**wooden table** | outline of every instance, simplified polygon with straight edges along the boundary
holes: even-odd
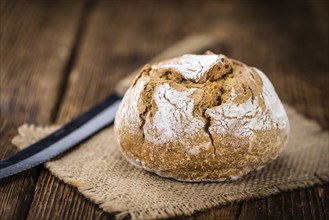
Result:
[[[283,2],[270,4],[241,1],[208,1],[189,2],[177,1],[38,1],[1,1],[1,78],[0,159],[15,152],[15,148],[10,142],[18,126],[25,122],[41,125],[66,122],[95,104],[111,93],[117,81],[175,42],[192,33],[200,33],[217,29],[227,33],[227,38],[209,48],[217,53],[223,53],[261,69],[269,76],[282,100],[292,105],[302,114],[317,121],[325,129],[329,128],[328,68],[328,1],[309,2],[303,1],[297,4]],[[110,219],[114,217],[104,212],[81,195],[75,188],[65,184],[41,166],[0,181],[0,219]],[[329,184],[279,194],[266,198],[232,204],[197,213],[184,219],[329,219]]]

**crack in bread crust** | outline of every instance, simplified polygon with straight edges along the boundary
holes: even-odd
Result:
[[[129,93],[130,101],[123,104],[126,106],[138,102],[136,107],[124,109],[136,109],[136,115],[139,121],[134,125],[126,122],[122,125],[118,125],[118,136],[122,135],[120,145],[124,153],[142,164],[143,168],[149,170],[158,170],[163,175],[182,180],[197,181],[208,180],[221,181],[227,179],[239,177],[266,164],[280,153],[287,139],[288,127],[279,122],[277,117],[288,123],[284,109],[279,109],[279,116],[275,115],[273,106],[281,108],[281,104],[274,91],[259,70],[222,55],[213,55],[211,59],[215,60],[212,64],[204,60],[205,66],[197,62],[188,63],[190,58],[186,58],[187,66],[182,66],[178,58],[144,67],[131,86],[131,91],[138,91],[138,94]],[[120,118],[124,117],[125,112],[119,112]],[[135,134],[132,129],[139,130]],[[142,144],[136,146],[137,142]]]
[[[221,105],[223,101],[222,96],[226,92],[225,85],[226,80],[230,77],[233,78],[233,74],[234,66],[244,67],[242,66],[244,65],[236,61],[230,61],[229,59],[222,57],[219,63],[213,65],[205,76],[204,80],[198,81],[183,78],[181,74],[175,71],[170,70],[158,71],[153,71],[152,66],[146,65],[141,72],[137,80],[142,76],[148,76],[151,80],[144,87],[138,100],[141,124],[140,128],[144,139],[145,137],[144,128],[146,117],[152,118],[156,112],[157,106],[152,100],[156,87],[161,84],[166,83],[170,85],[175,85],[183,89],[197,88],[202,94],[201,98],[195,98],[196,102],[194,106],[193,113],[194,116],[202,119],[204,123],[204,132],[208,135],[213,151],[214,156],[216,156],[216,147],[214,144],[214,139],[209,129],[211,125],[211,117],[206,115],[206,110]],[[248,89],[252,95],[252,100],[254,100],[254,94],[249,86]],[[243,84],[244,93],[246,93],[246,88]],[[167,101],[172,104],[168,98],[164,96]]]
[[[214,150],[214,155],[216,155],[216,148],[213,143],[214,142],[212,135],[208,129],[211,123],[211,118],[205,115],[206,109],[221,105],[222,100],[221,96],[225,91],[223,85],[228,76],[233,73],[233,65],[227,58],[222,57],[220,61],[211,67],[209,71],[205,76],[204,80],[198,81],[184,78],[181,74],[176,71],[170,70],[159,71],[159,70],[154,71],[152,66],[146,65],[142,70],[140,74],[132,85],[133,87],[141,76],[148,76],[151,80],[144,87],[139,98],[138,103],[139,115],[141,122],[140,128],[143,134],[143,138],[145,137],[144,128],[146,117],[150,117],[151,120],[156,112],[157,106],[152,100],[156,87],[161,84],[166,83],[177,87],[183,90],[187,89],[196,88],[202,92],[202,96],[194,106],[193,115],[200,118],[204,121],[204,131],[209,137],[212,146]],[[164,97],[170,104],[170,100],[165,96]]]

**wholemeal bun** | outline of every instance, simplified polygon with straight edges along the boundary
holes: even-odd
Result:
[[[134,165],[164,177],[169,177],[183,181],[221,181],[229,179],[236,179],[254,170],[258,170],[278,156],[286,144],[289,132],[289,123],[285,110],[270,81],[260,70],[224,56],[209,53],[202,55],[195,55],[189,54],[144,67],[126,93],[123,99],[115,120],[115,131],[122,154]]]

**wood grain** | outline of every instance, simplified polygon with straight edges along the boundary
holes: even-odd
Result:
[[[116,82],[122,77],[136,68],[149,57],[140,52],[141,49],[130,50],[129,48],[137,45],[130,39],[132,35],[137,35],[140,29],[143,25],[143,20],[131,20],[119,15],[122,5],[108,5],[108,2],[102,2],[92,8],[89,16],[90,20],[86,25],[86,30],[79,46],[79,54],[69,76],[65,95],[56,120],[57,123],[63,123],[87,109],[102,99],[113,91]],[[107,214],[103,213],[100,209],[77,192],[75,188],[69,187],[61,182],[47,171],[43,170],[40,175],[40,180],[37,185],[34,200],[31,206],[30,213],[27,219],[47,219],[51,218],[62,219],[74,219],[95,218],[103,217],[108,218]],[[106,30],[102,27],[110,27],[117,32],[121,33],[123,37],[117,38],[115,33]],[[126,26],[131,25],[135,28],[131,29],[127,32]],[[59,198],[66,198],[64,202],[59,202]],[[108,48],[104,50],[104,44]]]
[[[177,41],[191,34],[202,33],[214,30],[225,33],[225,37],[209,49],[241,60],[262,70],[269,76],[282,100],[296,107],[298,111],[310,118],[317,120],[325,130],[329,128],[329,101],[326,97],[328,93],[328,2],[324,1],[309,2],[304,1],[299,4],[284,2],[267,3],[239,1],[209,1],[205,2],[167,1],[125,1],[121,2],[109,1],[94,1],[84,7],[82,20],[78,16],[82,7],[76,6],[71,2],[66,10],[66,16],[73,16],[68,24],[56,26],[62,33],[58,40],[70,35],[69,45],[70,55],[63,58],[67,65],[66,69],[59,61],[51,68],[60,73],[62,77],[49,74],[42,75],[47,82],[51,81],[51,87],[36,83],[21,83],[30,78],[41,78],[36,72],[44,71],[43,63],[49,64],[49,54],[38,53],[46,60],[40,63],[31,57],[32,67],[38,66],[37,71],[30,71],[24,77],[17,74],[23,67],[12,68],[12,86],[4,86],[5,95],[0,94],[2,99],[12,100],[12,93],[22,94],[29,92],[45,94],[41,101],[20,99],[12,104],[8,101],[0,106],[11,106],[20,115],[25,111],[28,115],[9,118],[1,116],[1,131],[5,131],[9,147],[9,139],[13,134],[15,125],[25,120],[36,123],[48,123],[51,118],[57,123],[64,123],[101,100],[113,91],[116,82]],[[112,219],[112,215],[103,212],[94,204],[85,198],[73,187],[65,184],[52,175],[43,168],[37,182],[18,177],[8,181],[0,190],[4,202],[0,206],[4,208],[0,215],[15,219],[24,218],[29,209],[28,219]],[[184,219],[329,219],[329,184],[287,192],[265,198],[231,204],[196,213]],[[8,24],[13,25],[19,32],[23,26],[20,19],[8,18],[10,10],[18,10],[16,4],[5,2],[6,11],[1,6],[1,15],[5,17]],[[30,42],[30,51],[38,47],[32,43],[33,36],[25,34],[9,38],[13,45],[21,38],[21,42]],[[32,191],[36,183],[35,193],[31,207],[23,208],[21,204],[30,204],[32,196],[21,197],[27,193],[15,190],[19,186]],[[20,54],[11,54],[8,58],[9,62],[20,60]],[[42,3],[33,3],[39,7],[34,13],[45,14]],[[48,103],[47,111],[38,109],[39,103]],[[27,174],[36,180],[38,174],[32,171]],[[21,9],[21,13],[26,16],[31,15]],[[42,45],[48,45],[50,41],[41,41]],[[5,84],[10,81],[1,81],[1,87]],[[51,17],[52,13],[47,12],[47,16]],[[49,36],[55,34],[49,30]],[[24,48],[26,44],[17,44]],[[47,24],[48,29],[54,29]],[[21,209],[26,214],[20,214]],[[8,127],[9,122],[14,125]],[[54,38],[48,37],[55,42]]]
[[[209,32],[189,35],[171,45],[163,51],[151,59],[146,62],[149,63],[154,63],[169,59],[180,56],[186,54],[190,54],[203,53],[215,45],[221,42],[222,40],[227,38],[226,34],[222,32],[214,31]],[[121,79],[116,84],[115,88],[115,92],[123,96],[130,86],[142,67],[140,67],[128,75]]]
[[[61,84],[63,73],[74,39],[75,29],[79,17],[81,13],[81,2],[74,5],[66,4],[62,1],[55,5],[50,2],[1,1],[1,27],[1,39],[0,92],[1,96],[0,109],[1,113],[0,124],[0,136],[1,142],[0,159],[16,151],[16,149],[10,142],[11,138],[15,135],[17,126],[25,122],[40,124],[47,124],[51,123],[51,111],[54,107],[56,98],[58,94],[58,89]],[[34,191],[38,175],[37,169],[33,169],[20,174],[0,181],[0,219],[24,219],[27,214],[34,195]],[[61,17],[57,17],[58,12],[66,12],[71,11]]]

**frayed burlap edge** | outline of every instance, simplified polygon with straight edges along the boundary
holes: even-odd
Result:
[[[149,219],[149,216],[160,218],[165,218],[186,215],[191,215],[197,211],[203,211],[215,207],[233,202],[247,201],[248,200],[258,198],[263,198],[268,196],[301,188],[310,187],[323,184],[329,182],[329,173],[323,173],[317,175],[319,176],[308,177],[295,181],[285,183],[280,185],[270,186],[261,190],[249,191],[234,193],[228,193],[209,200],[203,201],[204,206],[200,208],[200,204],[195,204],[193,203],[176,206],[171,206],[169,205],[165,207],[155,209],[151,207],[140,210],[132,210],[122,211],[123,207],[114,208],[112,204],[106,204],[106,198],[103,198],[103,193],[97,193],[91,186],[80,186],[76,184],[75,179],[70,176],[62,175],[63,170],[56,166],[45,166],[56,176],[67,184],[75,186],[84,196],[88,198],[106,212],[113,213],[116,219],[122,219],[129,215],[134,219]],[[148,213],[146,217],[144,213]]]
[[[329,173],[316,174],[318,176],[306,177],[297,181],[288,182],[280,185],[270,186],[261,190],[256,189],[253,191],[248,191],[236,193],[228,193],[209,200],[203,201],[204,207],[200,208],[200,204],[195,204],[191,203],[173,207],[169,206],[163,207],[159,209],[147,208],[143,210],[132,210],[122,211],[122,207],[114,208],[112,204],[106,204],[106,198],[103,198],[103,194],[95,192],[92,186],[80,186],[76,184],[75,179],[70,176],[62,175],[65,171],[60,169],[58,166],[46,165],[47,168],[51,170],[53,174],[65,182],[71,185],[76,186],[81,193],[95,203],[106,212],[114,213],[116,219],[121,219],[130,214],[133,219],[140,219],[145,217],[144,212],[148,213],[152,216],[156,216],[158,218],[165,218],[169,216],[173,216],[190,215],[197,211],[200,211],[232,202],[244,201],[256,198],[263,198],[272,195],[300,188],[309,187],[322,184],[329,182]]]
[[[259,198],[268,196],[282,192],[296,189],[304,187],[308,187],[329,182],[329,172],[319,173],[315,173],[314,175],[304,176],[296,180],[268,186],[260,188],[255,187],[247,190],[236,192],[231,192],[219,195],[216,195],[212,198],[208,198],[204,201],[192,202],[174,206],[168,203],[166,206],[154,208],[152,207],[145,207],[142,209],[132,209],[126,210],[126,207],[120,205],[116,205],[112,201],[108,201],[106,196],[102,192],[95,190],[94,186],[84,182],[78,182],[74,176],[68,174],[67,170],[64,167],[60,166],[60,162],[51,163],[45,163],[45,165],[53,174],[66,183],[74,186],[86,197],[101,207],[104,211],[112,213],[117,219],[121,219],[128,215],[129,215],[134,219],[143,219],[164,218],[185,215],[190,215],[197,211],[208,209],[217,206],[226,204],[230,202],[235,202],[248,200],[254,198]],[[29,126],[25,124],[19,128],[19,135],[14,138],[12,142],[21,148],[32,143],[36,140],[41,138],[52,131],[56,130],[60,126],[52,126],[44,128]],[[315,126],[318,127],[318,125],[309,121],[309,127]],[[292,114],[297,114],[294,110]]]

